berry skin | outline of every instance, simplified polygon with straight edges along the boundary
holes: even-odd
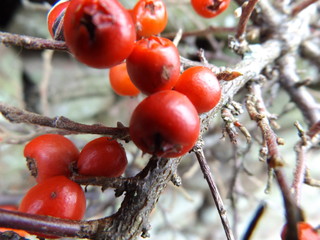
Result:
[[[139,94],[141,92],[135,86],[132,82],[128,74],[127,70],[126,63],[122,63],[120,64],[115,66],[111,68],[110,69],[109,74],[109,78],[112,89],[119,95],[126,96],[135,96]]]
[[[191,150],[198,138],[200,127],[199,116],[194,106],[186,96],[178,92],[171,90],[164,90],[151,95],[144,99],[136,108],[133,113],[130,122],[129,131],[132,141],[144,152],[149,153],[161,157],[179,157]]]
[[[136,37],[136,33],[134,24],[132,18],[127,10],[116,0],[72,0],[67,8],[64,19],[64,34],[67,46],[77,60],[89,66],[96,68],[108,68],[120,63],[129,56],[133,48]]]
[[[54,176],[63,175],[69,177],[72,173],[72,168],[75,163],[78,159],[79,155],[79,151],[75,145],[71,141],[65,137],[57,134],[46,134],[37,137],[30,141],[25,147],[24,151],[24,155],[27,159],[28,165],[32,175],[35,177],[37,182],[40,183],[45,180]]]
[[[81,220],[84,216],[86,208],[86,200],[84,192],[80,186],[76,183],[63,176],[57,176],[46,180],[36,185],[29,190],[24,197],[21,202],[19,209],[19,211],[31,214],[50,216],[64,219],[75,220]],[[50,234],[50,236],[34,233],[40,237],[51,238],[56,238]]]
[[[36,185],[29,190],[23,198],[18,211],[33,214],[49,216],[66,219],[75,220],[80,220],[84,217],[86,206],[86,200],[84,192],[80,186],[76,183],[63,176],[56,176]]]
[[[206,112],[210,110],[217,105],[221,97],[221,90],[219,82],[214,73],[206,67],[196,66],[197,67],[192,67],[184,71],[180,76],[174,88],[177,91],[187,96],[196,108],[199,114]]]
[[[215,17],[220,14],[224,11],[226,10],[230,3],[230,0],[191,0],[191,2],[192,6],[197,13],[201,16],[205,18],[211,18]]]
[[[320,240],[320,236],[318,234],[311,225],[305,222],[299,222],[298,225],[298,239],[301,240]],[[282,240],[286,240],[287,229],[287,225],[284,225],[283,229],[281,233],[281,238]]]
[[[63,26],[65,11],[70,1],[68,0],[60,0],[54,5],[48,13],[47,16],[47,23],[49,32],[52,38],[56,40],[64,40],[63,27]]]
[[[127,165],[127,161],[126,154],[123,147],[115,140],[107,137],[101,137],[91,141],[82,149],[77,165],[78,173],[82,175],[93,176],[118,177],[122,175]]]
[[[165,4],[162,0],[139,0],[131,12],[133,19],[135,23],[138,36],[143,37],[147,37],[161,33],[165,28],[167,24],[168,19],[167,12]]]
[[[172,89],[178,79],[180,72],[180,62],[179,53],[176,47],[169,39],[153,36],[140,40],[136,43],[132,52],[126,61],[128,73],[134,85],[143,93],[149,95],[158,91]]]

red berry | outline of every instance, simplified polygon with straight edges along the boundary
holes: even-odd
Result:
[[[130,78],[136,87],[142,92],[146,94],[151,94],[159,91],[172,89],[178,79],[180,72],[180,60],[178,51],[176,47],[169,39],[153,36],[148,38],[142,39],[136,43],[134,48],[127,60],[127,68]]]
[[[144,152],[156,155],[162,157],[179,157],[191,150],[197,140],[199,134],[200,126],[198,114],[194,106],[186,96],[178,92],[171,90],[167,90],[158,92],[147,97],[137,106],[132,115],[130,122],[129,130],[131,138],[136,145]]]
[[[70,2],[69,0],[60,0],[53,6],[47,15],[47,21],[48,29],[52,38],[56,40],[64,40],[63,27],[63,26],[65,11]]]
[[[116,0],[72,0],[67,8],[64,19],[64,34],[67,46],[73,55],[81,62],[95,68],[108,68],[118,64],[128,57],[132,50],[136,37],[135,27],[132,19],[127,10]]]
[[[109,76],[110,83],[112,88],[117,94],[125,96],[134,96],[139,94],[141,92],[135,86],[132,82],[128,74],[127,70],[126,63],[122,63],[120,64],[115,66],[111,68],[110,67]]]
[[[29,190],[23,198],[19,208],[19,211],[32,214],[49,216],[66,219],[75,220],[81,220],[84,216],[86,208],[86,200],[84,192],[80,186],[76,183],[63,176],[57,176],[46,180],[36,185]],[[40,236],[42,235],[36,234]]]
[[[180,76],[174,88],[177,91],[187,96],[196,108],[199,114],[206,112],[210,110],[217,105],[221,97],[221,89],[218,80],[213,72],[206,67],[196,66],[197,67],[192,67],[184,71]]]
[[[320,236],[318,234],[311,225],[305,222],[299,222],[298,225],[298,239],[301,240],[320,240]],[[281,238],[282,240],[286,240],[287,228],[287,224],[285,224],[281,233]]]
[[[136,4],[132,11],[132,14],[136,27],[137,34],[141,37],[147,37],[161,33],[165,29],[168,20],[166,7],[164,2],[161,0],[139,0]]]
[[[36,185],[29,190],[22,200],[21,205],[20,203],[19,211],[33,214],[50,216],[67,219],[76,220],[80,220],[84,217],[86,206],[86,201],[84,193],[81,187],[76,183],[63,176],[56,176]]]
[[[57,134],[46,134],[37,137],[30,141],[25,147],[24,151],[24,155],[27,159],[28,163],[28,166],[31,171],[32,175],[36,177],[37,182],[39,183],[49,178],[60,175],[69,176],[72,174],[72,168],[75,163],[78,159],[79,155],[79,151],[75,145],[71,141],[65,137]]]
[[[224,11],[226,10],[230,3],[230,0],[191,0],[191,2],[192,6],[197,13],[201,16],[207,18],[211,18],[216,16],[220,14]]]
[[[124,149],[117,141],[107,137],[100,137],[91,141],[82,149],[77,165],[78,170],[79,174],[84,175],[94,176],[115,177],[119,177],[124,171],[127,165],[127,161],[126,154]]]

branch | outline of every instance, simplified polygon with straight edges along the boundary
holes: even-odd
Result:
[[[282,167],[284,164],[278,149],[278,138],[271,127],[268,117],[268,112],[264,105],[263,100],[260,83],[252,82],[248,85],[248,89],[250,93],[247,97],[245,102],[247,107],[247,109],[251,119],[257,122],[258,127],[261,129],[263,136],[263,140],[266,145],[268,149],[268,164],[270,168]]]
[[[101,124],[88,125],[75,122],[63,116],[52,118],[47,117],[42,115],[30,112],[14,107],[8,105],[4,103],[0,102],[0,111],[6,119],[13,123],[24,123],[54,128],[61,129],[73,132],[74,134],[81,133],[108,135],[117,138],[127,140],[129,139],[128,128],[123,126],[119,122],[118,127],[107,127]]]
[[[313,63],[320,69],[320,49],[319,45],[315,42],[311,40],[305,40],[301,45],[301,51],[302,57],[303,57],[309,60]]]
[[[146,176],[136,175],[143,178],[143,183],[138,185],[133,189],[127,190],[125,197],[118,212],[109,219],[103,220],[105,219],[99,220],[100,227],[96,239],[112,239],[116,240],[131,239],[136,239],[141,232],[144,236],[148,236],[148,229],[150,228],[148,220],[150,214],[158,200],[160,195],[174,175],[175,175],[177,167],[180,162],[179,158],[168,159],[152,158],[149,162],[146,168],[149,170]]]
[[[288,93],[292,100],[300,110],[306,121],[310,127],[316,123],[320,120],[320,106],[313,96],[308,92],[304,86],[298,87],[297,88],[296,84],[300,79],[296,72],[297,69],[295,57],[291,54],[287,54],[279,60],[280,72],[280,83],[282,86]]]
[[[304,183],[310,186],[320,188],[320,180],[314,179],[312,178],[308,169],[306,169]]]
[[[183,38],[191,36],[204,36],[211,33],[219,34],[224,33],[233,33],[237,30],[236,29],[235,27],[220,27],[210,26],[202,30],[198,30],[186,32],[183,32],[181,38]],[[168,32],[170,33],[165,33],[161,34],[162,37],[169,38],[171,39],[175,37],[177,33],[175,32]]]
[[[320,121],[317,122],[309,128],[308,133],[307,131],[307,135],[311,138],[311,140],[317,136],[319,133],[320,135]]]
[[[94,186],[101,186],[103,192],[105,189],[112,188],[116,189],[116,194],[117,198],[119,196],[125,191],[136,188],[137,186],[138,185],[143,183],[143,182],[140,178],[136,177],[127,178],[123,178],[117,177],[119,178],[99,177],[94,177],[78,176],[74,176],[70,178],[79,184],[89,186],[89,185]]]
[[[256,4],[259,0],[249,0],[246,5],[247,6],[243,7],[243,11],[240,18],[238,26],[236,36],[235,34],[236,39],[237,39],[240,41],[244,40],[245,36],[246,28],[247,28],[247,24],[252,13],[254,9]]]
[[[301,125],[297,122],[296,121],[294,125],[295,125],[299,133],[300,138],[301,138],[299,142],[295,145],[295,150],[297,154],[296,163],[296,167],[293,180],[292,187],[293,192],[296,202],[299,203],[301,194],[301,188],[305,178],[306,166],[306,155],[308,150],[310,149],[311,145],[308,138],[306,134],[303,130]]]
[[[320,129],[319,128],[320,122],[318,122],[311,127],[308,132],[305,132],[302,127],[298,122],[294,122],[298,132],[300,139],[295,146],[295,150],[297,154],[296,163],[296,167],[293,180],[292,187],[296,202],[299,202],[301,193],[301,187],[303,183],[313,186],[317,186],[318,182],[317,180],[311,178],[306,164],[307,156],[308,151],[314,146],[317,146],[319,143],[318,139],[314,138],[319,134]]]
[[[298,227],[298,222],[304,221],[304,218],[301,210],[295,203],[292,197],[290,189],[288,185],[282,169],[277,168],[276,170],[275,168],[275,174],[278,184],[280,187],[282,193],[282,197],[284,202],[286,215],[286,219],[288,228],[286,239],[287,240],[299,240],[297,225]]]
[[[33,232],[40,233],[52,236],[68,236],[73,237],[75,236],[83,238],[90,238],[94,235],[97,230],[98,225],[94,222],[90,222],[74,221],[45,216],[24,213],[2,209],[0,209],[0,225],[3,227],[17,229],[22,229],[29,232]]]
[[[208,164],[205,158],[202,146],[199,145],[201,144],[197,144],[193,149],[199,163],[201,169],[208,184],[214,201],[216,206],[223,226],[226,236],[228,240],[233,240],[235,239],[232,232],[227,215],[227,211],[224,206],[223,202],[217,187],[215,183]]]
[[[298,236],[297,223],[302,220],[302,215],[301,211],[298,207],[293,199],[290,189],[288,185],[282,168],[283,166],[283,162],[280,153],[279,153],[277,137],[271,127],[268,118],[260,112],[264,113],[268,112],[263,106],[265,105],[261,103],[262,99],[260,85],[256,82],[252,82],[248,87],[249,91],[251,95],[247,96],[246,103],[247,109],[251,119],[257,122],[257,124],[260,129],[262,133],[263,139],[267,147],[268,151],[268,167],[274,170],[275,175],[282,194],[285,208],[287,222],[289,231],[287,235],[286,240],[298,240]],[[255,99],[258,99],[259,104],[258,105]]]
[[[239,129],[246,139],[247,143],[251,143],[251,136],[249,132],[239,121],[234,115],[238,115],[242,113],[243,112],[242,108],[236,109],[237,106],[241,107],[241,105],[235,102],[232,102],[221,109],[221,117],[224,122],[224,124],[223,135],[228,134],[230,140],[233,144],[237,144],[237,139],[238,133],[236,129],[237,128]]]
[[[317,2],[319,0],[305,0],[303,1],[292,8],[291,15],[292,16],[294,17],[295,16],[305,9],[306,8],[312,4]]]
[[[46,39],[27,36],[22,35],[3,32],[0,31],[0,43],[2,43],[7,46],[15,46],[20,47],[31,50],[44,50],[46,49],[60,51],[68,51],[68,49],[65,43],[66,42],[60,41],[50,40]]]
[[[244,236],[243,236],[242,240],[249,240],[251,237],[258,224],[261,219],[267,208],[267,204],[264,202],[262,202],[259,206],[254,215],[246,231]]]

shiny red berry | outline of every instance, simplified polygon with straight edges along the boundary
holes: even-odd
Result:
[[[135,96],[139,94],[140,92],[138,88],[133,84],[128,74],[126,64],[125,62],[110,68],[109,73],[109,78],[112,89],[119,95],[126,96]]]
[[[127,165],[127,160],[125,151],[121,144],[120,145],[117,141],[107,137],[101,137],[91,141],[85,145],[81,152],[77,165],[78,173],[82,175],[95,176],[114,177],[118,177],[122,175]]]
[[[141,37],[147,37],[161,33],[165,28],[167,24],[168,19],[167,12],[165,4],[162,0],[139,0],[134,7],[131,12],[135,23],[137,34]]]
[[[136,37],[136,33],[134,24],[132,18],[126,9],[116,0],[72,0],[67,8],[64,19],[64,34],[66,43],[69,49],[76,59],[89,66],[97,68],[108,68],[120,63],[129,56],[133,48]]]
[[[170,90],[156,92],[146,98],[137,106],[132,115],[130,122],[129,130],[131,138],[136,145],[144,152],[156,155],[162,157],[179,157],[191,150],[198,138],[200,127],[199,116],[194,106],[186,96],[176,91]]]
[[[136,87],[142,92],[148,95],[159,91],[172,89],[178,79],[180,72],[180,60],[179,53],[176,47],[169,39],[153,36],[151,37],[139,40],[135,45],[133,51],[127,59],[127,68],[130,78]]]
[[[210,110],[217,105],[220,100],[221,96],[221,90],[219,82],[214,73],[209,69],[205,67],[198,66],[189,68],[182,73],[179,78],[174,88],[174,90],[186,95],[195,106],[199,114],[206,112]]]
[[[192,6],[197,13],[201,16],[207,18],[211,18],[215,17],[220,14],[224,11],[226,10],[230,3],[230,0],[191,0],[191,2]]]
[[[79,155],[79,151],[72,141],[63,136],[56,134],[46,134],[37,137],[33,139],[25,146],[24,151],[24,155],[27,159],[28,166],[32,174],[36,179],[38,183],[55,176],[63,175],[69,177],[72,173],[72,169],[78,159]]]

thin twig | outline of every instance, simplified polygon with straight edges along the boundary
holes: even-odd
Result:
[[[232,114],[229,108],[223,107],[221,111],[221,117],[224,122],[223,135],[224,137],[227,133],[232,144],[237,144],[237,141],[238,133],[234,125],[234,122],[238,121],[237,120]]]
[[[310,93],[304,86],[297,88],[295,84],[301,80],[297,73],[296,58],[292,54],[288,54],[284,56],[279,60],[280,72],[280,82],[282,86],[288,93],[292,100],[300,110],[306,121],[310,127],[315,124],[320,120],[320,105]]]
[[[284,204],[285,208],[287,225],[288,229],[287,233],[286,240],[299,240],[297,226],[298,222],[304,221],[303,215],[301,210],[296,204],[292,197],[290,189],[288,185],[282,169],[281,168],[277,168],[274,172],[279,186],[281,190]]]
[[[300,50],[301,50],[301,56],[309,60],[314,64],[316,65],[319,70],[320,66],[320,47],[318,43],[312,39],[309,39],[302,42]]]
[[[227,212],[225,208],[221,197],[210,170],[210,168],[205,158],[202,146],[201,147],[199,143],[193,149],[199,163],[200,167],[209,186],[212,195],[216,206],[219,213],[220,217],[226,236],[228,240],[234,240],[234,237],[227,216]]]
[[[22,229],[29,232],[33,232],[40,233],[52,236],[68,236],[72,237],[76,236],[84,238],[85,237],[91,238],[97,230],[97,222],[86,222],[69,220],[56,218],[47,216],[37,215],[0,209],[0,225],[3,227],[17,229]]]
[[[243,11],[241,15],[237,29],[237,33],[236,33],[235,37],[240,41],[244,40],[244,36],[247,28],[247,24],[252,13],[254,9],[256,4],[259,0],[248,0],[247,4],[246,5],[243,9]]]
[[[234,27],[221,27],[209,26],[209,27],[202,30],[198,30],[186,32],[184,32],[181,34],[181,38],[183,38],[191,36],[204,36],[210,33],[215,33],[217,34],[222,33],[229,34],[227,33],[232,33],[236,31],[236,28]],[[160,35],[163,37],[170,38],[170,39],[174,38],[177,34],[176,32],[170,32],[168,33],[164,33]]]
[[[135,188],[139,183],[142,184],[142,181],[139,177],[123,178],[96,177],[78,176],[73,176],[71,179],[79,184],[89,186],[87,185],[97,186],[101,186],[103,191],[109,188],[113,188],[116,189],[116,196],[120,196],[123,192],[131,188]]]
[[[318,144],[318,141],[312,142],[313,138],[319,134],[319,122],[315,123],[309,130],[308,132],[305,132],[302,127],[298,122],[294,122],[298,132],[300,139],[295,146],[295,150],[297,154],[296,165],[292,186],[293,192],[297,203],[299,203],[301,194],[301,188],[303,183],[313,186],[317,186],[318,182],[317,180],[311,178],[309,170],[308,171],[306,162],[307,158],[307,154],[310,149],[314,146]]]
[[[266,202],[262,202],[258,207],[258,208],[254,214],[254,215],[246,231],[244,236],[243,236],[242,240],[247,240],[251,239],[251,237],[258,224],[266,210],[267,206]]]
[[[238,128],[244,136],[246,139],[247,143],[250,143],[251,139],[251,136],[248,130],[241,124],[237,118],[235,118],[234,114],[230,108],[229,109],[230,104],[227,104],[225,108],[224,106],[221,111],[221,117],[223,120],[225,125],[225,129],[232,143],[235,144],[237,143],[237,138],[238,134],[236,128]]]
[[[291,12],[291,16],[295,16],[305,9],[306,8],[312,4],[318,1],[319,0],[305,0],[303,1],[297,5],[293,7]]]
[[[296,165],[294,176],[291,189],[292,187],[293,193],[296,201],[299,205],[301,193],[301,188],[305,178],[306,164],[306,155],[311,146],[311,144],[309,144],[309,140],[304,130],[303,130],[301,125],[297,122],[296,121],[294,125],[295,125],[299,133],[300,138],[301,138],[299,142],[295,145],[295,150],[297,154]]]
[[[311,176],[309,169],[306,169],[304,183],[310,186],[311,186],[315,187],[320,188],[320,180],[315,179],[314,180]]]
[[[6,119],[7,119],[11,122],[16,123],[25,123],[43,126],[49,127],[71,131],[75,133],[75,134],[80,133],[87,133],[104,135],[108,135],[117,138],[128,140],[128,128],[121,125],[120,123],[118,127],[107,127],[101,124],[88,125],[75,122],[67,118],[62,116],[53,118],[50,118],[45,116],[30,112],[14,107],[8,105],[4,103],[0,102],[0,111]]]
[[[283,166],[283,161],[280,154],[278,147],[278,139],[271,127],[268,118],[262,114],[268,112],[264,107],[265,105],[261,103],[257,105],[255,99],[263,100],[262,99],[260,87],[260,84],[256,82],[251,82],[248,86],[249,91],[251,95],[247,96],[246,103],[247,109],[251,119],[257,122],[257,124],[261,131],[263,136],[263,139],[267,147],[268,151],[268,167],[273,170],[280,189],[282,194],[285,208],[287,223],[289,231],[287,235],[286,240],[298,240],[297,223],[303,219],[301,211],[295,202],[293,198],[282,168]]]
[[[50,40],[41,38],[33,37],[22,35],[3,32],[0,31],[0,43],[2,43],[7,46],[14,46],[21,47],[26,49],[35,50],[44,50],[48,49],[51,50],[64,51],[68,51],[68,49],[65,43],[66,42],[60,41]]]
[[[320,121],[317,122],[309,128],[309,131],[307,133],[308,136],[312,139],[320,133]]]

